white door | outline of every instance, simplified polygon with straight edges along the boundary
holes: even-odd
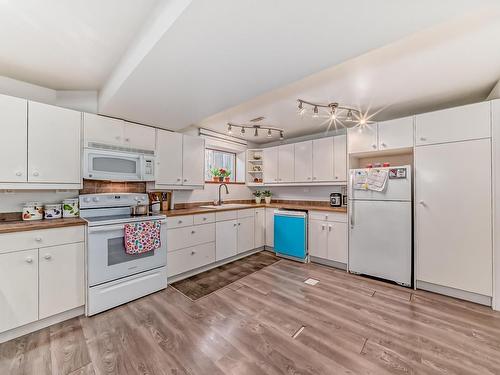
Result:
[[[81,183],[81,112],[35,102],[28,102],[28,181],[42,183],[70,183],[77,184]]]
[[[349,244],[349,269],[354,272],[382,278],[409,285],[411,284],[412,251],[412,217],[411,202],[391,201],[350,201],[351,213]]]
[[[264,246],[265,244],[265,208],[256,208],[255,211],[255,248],[259,248]]]
[[[378,138],[379,150],[388,150],[413,147],[413,130],[414,116],[391,120],[378,123]]]
[[[347,130],[348,152],[351,153],[359,153],[377,151],[377,123],[372,123],[374,124],[369,124],[353,128]]]
[[[203,138],[195,136],[191,136],[183,135],[183,185],[204,185],[205,175],[204,171],[205,165],[205,142]]]
[[[492,294],[491,185],[491,148],[489,139],[417,147],[415,155],[416,171],[416,271],[418,280],[488,296]]]
[[[28,250],[2,254],[0,254],[0,332],[2,332],[38,320],[38,250]]]
[[[305,141],[305,142],[294,143],[294,172],[295,182],[312,182],[313,160],[313,141]]]
[[[278,146],[278,183],[288,183],[294,181],[294,144],[289,144],[285,145]]]
[[[250,216],[252,217],[247,217],[238,219],[238,246],[237,250],[239,254],[240,253],[251,250],[255,248],[255,229],[254,216]]]
[[[417,115],[415,120],[416,128],[416,146],[423,145],[476,139],[490,137],[491,133],[490,125],[491,123],[491,106],[490,102],[482,102],[474,104],[458,107]]]
[[[265,238],[265,242],[266,247],[274,248],[274,208],[266,208],[265,210],[266,214],[265,225],[266,225]]]
[[[182,171],[183,135],[178,133],[161,130],[157,130],[157,135],[156,162],[157,160],[156,177],[156,184],[173,185],[182,185]]]
[[[152,127],[145,126],[128,122],[124,122],[124,143],[126,147],[128,147],[143,150],[148,150],[155,151],[155,129]]]
[[[347,181],[347,158],[346,160],[347,154],[347,144],[346,135],[341,135],[333,137],[334,143],[334,181]]]
[[[216,223],[216,261],[224,260],[225,259],[237,255],[238,239],[238,220],[230,220],[228,221],[222,221]]]
[[[123,145],[124,141],[124,121],[122,120],[97,115],[88,113],[83,113],[84,125],[84,141],[86,145],[90,142],[115,145]]]
[[[266,148],[263,151],[263,183],[278,183],[278,146],[274,147]]]
[[[328,244],[327,239],[327,221],[309,220],[309,247],[308,251],[310,256],[326,259],[328,258],[328,253],[327,248]]]
[[[328,254],[327,258],[333,261],[345,264],[347,264],[348,247],[347,243],[348,233],[347,224],[342,222],[328,222]]]
[[[0,161],[0,182],[27,182],[27,101],[23,99],[2,95],[0,95]]]
[[[39,249],[39,320],[80,306],[85,304],[84,295],[85,288],[84,279],[84,242],[76,243],[44,248]]]
[[[313,141],[313,182],[326,182],[334,180],[334,141],[332,136],[327,138],[318,139]]]

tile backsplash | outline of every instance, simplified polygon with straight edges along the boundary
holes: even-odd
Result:
[[[83,184],[83,189],[81,189],[79,193],[82,194],[111,193],[115,192],[128,193],[146,193],[146,182],[115,182],[95,180],[90,180],[84,179]]]

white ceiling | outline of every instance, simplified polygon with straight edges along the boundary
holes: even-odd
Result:
[[[85,90],[99,89],[105,82],[136,34],[159,0],[0,0],[0,75],[6,76],[54,89]]]
[[[288,128],[289,117],[281,117],[281,107],[268,111],[261,108],[246,111],[243,117],[233,111],[231,116],[221,115],[212,121],[202,121],[208,117],[263,94],[396,41],[412,34],[472,12],[490,1],[438,0],[388,0],[384,1],[354,0],[348,2],[340,0],[316,0],[312,1],[268,0],[194,0],[137,65],[120,83],[115,90],[100,100],[100,112],[173,129],[181,129],[192,124],[204,124],[213,129],[222,131],[227,120],[242,121],[261,115],[271,118],[276,125]],[[405,74],[404,70],[396,72],[384,71],[390,75],[379,78],[376,86],[366,86],[372,82],[355,78],[357,95],[377,97],[381,86],[394,80],[394,74]],[[340,90],[326,90],[317,99],[339,98]],[[301,129],[290,129],[290,134],[309,132],[303,125]],[[372,74],[374,66],[364,74]],[[293,106],[295,97],[289,102]]]

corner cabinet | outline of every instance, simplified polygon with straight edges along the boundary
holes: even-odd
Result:
[[[166,188],[192,189],[203,187],[204,183],[205,142],[203,138],[194,136],[190,136],[168,131],[157,129],[156,160],[157,165],[156,172],[155,188],[161,189]]]

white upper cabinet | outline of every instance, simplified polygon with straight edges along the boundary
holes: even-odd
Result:
[[[274,147],[266,148],[263,151],[263,183],[278,183],[278,146]]]
[[[325,182],[334,180],[334,142],[332,137],[313,140],[312,146],[313,148],[313,182]]]
[[[295,182],[312,182],[313,162],[313,141],[305,141],[294,144],[295,149],[294,151],[295,157],[294,170]]]
[[[391,120],[378,123],[378,148],[380,151],[413,147],[413,130],[414,116]]]
[[[157,136],[156,159],[157,164],[156,173],[156,183],[166,185],[182,185],[182,161],[183,135],[178,133],[162,130],[157,130]]]
[[[183,185],[197,186],[204,185],[205,151],[205,143],[204,139],[200,137],[183,135]]]
[[[288,144],[286,145],[282,145],[278,146],[278,182],[283,183],[294,182],[294,144]]]
[[[373,123],[360,127],[352,128],[347,130],[348,146],[348,153],[356,153],[371,152],[376,151],[378,147],[377,134],[377,124]]]
[[[124,125],[124,121],[122,120],[97,115],[88,113],[84,113],[84,137],[85,143],[92,142],[113,145],[123,145],[124,141],[124,136],[123,131]]]
[[[29,120],[28,131],[28,181],[40,183],[68,183],[77,184],[81,183],[81,166],[80,162],[81,148],[81,112],[35,102],[29,102],[28,109],[28,116]]]
[[[152,127],[136,124],[128,122],[124,122],[124,142],[127,147],[143,150],[155,151],[155,129]]]
[[[27,100],[17,98],[3,95],[0,95],[0,161],[0,182],[27,182],[27,177]]]
[[[479,103],[427,113],[416,116],[416,146],[431,144],[477,139],[490,137],[491,133],[491,122],[490,118],[491,106],[490,102],[481,102]]]
[[[347,144],[346,135],[341,135],[333,137],[334,147],[334,181],[347,181],[347,158],[346,160],[347,154]]]

